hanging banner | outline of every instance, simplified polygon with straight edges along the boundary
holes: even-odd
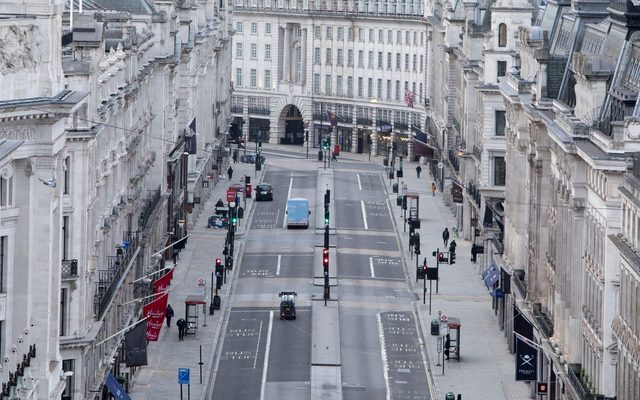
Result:
[[[171,279],[173,270],[171,270],[156,280],[155,281],[153,285],[154,287],[154,294],[165,292],[170,284]]]
[[[107,388],[116,400],[131,400],[130,396],[126,392],[122,386],[110,372],[108,376],[107,376],[105,384]]]
[[[147,347],[146,334],[147,324],[146,320],[140,323],[139,323],[125,334],[124,348],[126,364],[127,367],[131,367],[144,366],[148,365],[147,360]]]
[[[160,295],[153,301],[143,307],[143,316],[147,318],[146,341],[157,341],[159,336],[160,331],[163,325],[168,299],[168,294],[166,293]]]
[[[517,335],[515,335],[516,359],[516,372],[515,381],[537,381],[537,357],[538,349],[524,341]]]
[[[451,193],[452,197],[452,201],[455,203],[463,203],[463,193],[462,186],[456,182],[452,180]]]

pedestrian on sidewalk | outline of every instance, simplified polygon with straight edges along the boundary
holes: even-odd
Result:
[[[420,178],[420,176],[422,169],[420,165],[417,165],[416,170],[417,178]]]
[[[476,245],[474,244],[472,244],[471,251],[471,261],[474,263],[476,263],[477,255],[477,250],[478,250]]]
[[[435,182],[432,182],[431,186],[432,196],[435,196],[436,190],[437,190]]]
[[[238,160],[238,150],[236,149],[234,149],[232,159],[233,157],[233,163],[236,164]]]
[[[450,338],[450,334],[446,334],[444,346],[444,355],[446,356],[446,360],[449,360],[450,349],[451,343]]]
[[[449,251],[453,253],[455,253],[457,244],[454,239],[453,239],[449,245]]]
[[[173,248],[172,255],[174,267],[177,263],[178,258],[179,260],[179,250],[177,248]]]
[[[174,311],[170,304],[167,304],[166,312],[165,317],[166,317],[167,327],[170,327],[170,323],[172,318],[174,315]]]
[[[449,233],[448,228],[445,227],[444,231],[442,232],[442,236],[445,248],[447,246],[449,238]]]
[[[183,341],[186,330],[187,324],[186,320],[184,318],[180,318],[176,323],[179,333],[179,341]]]
[[[228,177],[230,181],[232,179],[233,171],[232,167],[230,165],[227,171]]]

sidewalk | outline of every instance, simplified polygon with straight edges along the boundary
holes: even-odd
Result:
[[[134,400],[177,399],[181,398],[180,386],[178,382],[178,368],[190,368],[190,387],[183,386],[184,399],[188,398],[186,390],[190,390],[190,398],[194,400],[204,400],[210,379],[217,342],[220,336],[221,323],[228,309],[228,295],[237,267],[233,270],[219,293],[221,297],[221,309],[215,311],[215,315],[209,315],[211,276],[216,258],[221,258],[227,230],[206,228],[208,217],[214,214],[214,204],[219,198],[226,199],[226,190],[230,181],[224,178],[213,188],[211,194],[194,226],[188,231],[190,235],[185,248],[181,251],[170,287],[169,302],[176,313],[168,329],[165,323],[157,342],[150,342],[148,348],[148,366],[140,367],[133,378],[129,394]],[[192,294],[198,294],[198,278],[206,279],[206,289],[207,303],[202,314],[202,306],[198,306],[199,316],[199,328],[196,335],[186,335],[184,341],[178,341],[178,331],[174,322],[185,315],[185,299]],[[232,182],[239,182],[241,175],[251,175],[254,188],[260,180],[265,168],[256,175],[253,164],[231,164],[234,170]],[[253,199],[247,199],[244,219],[239,220],[239,225],[236,237],[243,234],[253,206]],[[238,243],[235,250],[235,262],[239,259],[242,244]]]

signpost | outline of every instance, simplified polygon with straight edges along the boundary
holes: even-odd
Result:
[[[233,189],[227,189],[227,193],[226,198],[228,203],[234,202],[236,198],[236,191]]]
[[[190,369],[188,368],[178,368],[178,382],[180,385],[180,399],[183,400],[183,389],[182,385],[186,384],[187,386],[187,400],[190,400]]]

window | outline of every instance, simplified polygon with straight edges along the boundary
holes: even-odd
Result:
[[[363,97],[363,79],[364,78],[360,77],[358,79],[358,95],[359,97]]]
[[[387,69],[389,69],[389,71],[392,67],[392,54],[393,53],[389,52],[387,54]]]
[[[350,27],[349,29],[348,27],[348,39],[349,41],[353,41],[354,37],[354,29]]]
[[[68,314],[67,305],[68,301],[67,296],[67,289],[62,287],[60,295],[60,307],[59,330],[59,336],[67,336]]]
[[[239,42],[237,43],[236,44],[236,57],[241,58],[243,57],[243,43]]]
[[[352,76],[348,76],[347,79],[347,96],[352,97],[353,97],[353,78]]]
[[[354,50],[350,49],[348,51],[348,67],[353,67],[354,55],[353,51]]]
[[[253,89],[254,88],[257,86],[257,70],[255,69],[251,69],[250,74],[250,85]]]
[[[506,115],[505,111],[495,111],[495,136],[505,136],[506,116]]]
[[[243,22],[239,21],[237,22],[236,23],[236,32],[239,33],[243,33]]]
[[[367,92],[367,96],[368,98],[372,98],[373,96],[373,80],[372,78],[368,78]]]
[[[424,68],[424,56],[422,55],[420,55],[420,72],[423,72]]]
[[[332,28],[331,26],[327,26],[326,29],[326,39],[328,40],[332,40],[333,38],[332,32]]]
[[[314,74],[313,82],[314,88],[314,92],[319,93],[320,91],[320,75],[318,74]]]
[[[258,27],[257,26],[257,22],[252,22],[251,25],[251,34],[257,34]]]
[[[8,256],[8,236],[0,236],[0,293],[6,293],[6,284],[5,279],[9,261]]]
[[[396,101],[400,101],[400,81],[398,80],[396,80],[395,85],[395,99]]]
[[[392,81],[387,79],[386,100],[391,100],[392,92]]]
[[[494,178],[494,186],[505,186],[506,178],[506,165],[504,157],[494,157],[494,172],[493,176]]]
[[[338,96],[342,96],[343,94],[343,77],[342,75],[338,75],[336,79],[336,95]]]
[[[378,52],[378,68],[381,69],[383,68],[383,52]]]
[[[301,82],[302,80],[302,50],[300,46],[295,47],[295,82]]]
[[[321,27],[319,26],[315,26],[314,29],[314,35],[315,39],[321,39]]]
[[[393,42],[393,32],[390,28],[387,33],[387,42],[388,44],[392,44]]]
[[[377,98],[379,99],[383,99],[383,81],[382,79],[378,79],[377,84]]]
[[[319,65],[320,65],[321,61],[321,50],[319,47],[315,47],[317,48],[314,48],[314,64]]]
[[[264,73],[264,87],[265,89],[270,90],[271,88],[271,71],[269,70],[265,70]]]
[[[410,56],[409,54],[405,54],[405,57],[404,70],[407,71],[409,70]]]
[[[337,52],[337,65],[339,66],[343,66],[343,49],[338,49]]]
[[[405,31],[405,44],[410,44],[410,36],[411,32],[409,31]]]
[[[265,26],[265,34],[267,35],[271,35],[272,31],[272,27],[271,23],[266,23]]]
[[[384,31],[383,29],[379,29],[378,34],[378,41],[379,43],[383,43],[384,41]]]
[[[373,43],[374,41],[374,29],[369,29],[369,42]]]
[[[325,94],[330,95],[332,94],[332,79],[331,75],[327,74],[325,77]]]
[[[413,56],[413,64],[412,69],[415,73],[417,70],[417,56],[415,53]]]
[[[242,87],[243,82],[242,81],[242,70],[241,68],[237,68],[236,71],[236,78],[235,83],[237,87]]]
[[[417,45],[418,44],[417,41],[417,33],[415,30],[413,33],[413,45]]]
[[[62,233],[61,237],[62,243],[62,259],[67,261],[69,254],[69,231],[70,227],[69,222],[69,216],[62,216]]]
[[[373,51],[369,51],[368,54],[368,68],[373,68],[374,66],[374,62]]]
[[[326,51],[325,64],[327,65],[331,65],[332,63],[332,52],[330,48],[327,48]]]
[[[506,76],[507,61],[497,61],[497,75],[498,77],[502,77]]]
[[[396,36],[396,44],[401,44],[402,42],[402,32],[399,30],[398,29]]]
[[[401,68],[401,55],[400,53],[396,53],[396,70],[400,70]]]
[[[250,55],[251,59],[255,60],[257,57],[257,44],[253,43],[252,42],[250,49]]]
[[[265,44],[264,55],[265,60],[271,60],[271,45],[269,44]]]
[[[365,37],[364,34],[364,28],[358,28],[358,34],[359,38],[357,39],[361,42],[364,42]]]
[[[424,32],[421,32],[420,35],[420,45],[423,46],[424,44]]]
[[[498,31],[498,46],[501,47],[506,47],[507,43],[507,28],[506,24],[503,23],[499,25]]]
[[[62,395],[61,400],[70,400],[74,399],[74,377],[75,373],[65,377],[66,384],[65,389]],[[74,359],[67,359],[63,361],[62,368],[64,372],[69,371],[74,372]]]
[[[344,28],[342,27],[338,27],[337,30],[337,39],[340,41],[344,41]]]
[[[358,53],[358,67],[362,68],[363,66],[363,57],[364,53],[363,50],[359,50]]]
[[[63,167],[63,174],[64,172],[63,179],[63,194],[69,194],[70,180],[70,157],[68,156],[64,158]]]

